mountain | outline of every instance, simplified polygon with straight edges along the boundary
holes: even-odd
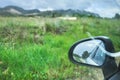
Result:
[[[40,13],[40,11],[36,9],[29,10],[25,10],[22,8],[15,6],[7,6],[3,8],[0,8],[0,15],[7,16],[13,16],[26,15],[34,15]]]
[[[48,11],[44,11],[39,14],[39,16],[43,16],[46,17],[44,16],[53,17],[66,16],[70,16],[83,17],[98,17],[99,19],[100,16],[98,14],[85,11],[77,10],[67,9],[69,10],[58,10]]]
[[[60,10],[46,11],[39,11],[38,9],[26,10],[22,8],[15,6],[7,6],[3,8],[0,8],[0,15],[3,16],[34,16],[38,15],[36,16],[50,17],[56,17],[65,16],[69,16],[84,17],[101,17],[97,14],[85,11],[77,10],[67,9],[69,10]]]

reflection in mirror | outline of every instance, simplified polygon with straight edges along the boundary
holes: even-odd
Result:
[[[103,64],[105,60],[105,53],[100,49],[98,45],[99,45],[104,48],[105,48],[104,43],[100,40],[91,40],[87,41],[77,44],[73,51],[73,57],[75,61],[82,63],[96,66],[100,66],[103,65]]]

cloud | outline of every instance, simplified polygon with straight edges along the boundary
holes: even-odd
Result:
[[[46,10],[61,9],[74,9],[85,10],[98,13],[102,16],[112,16],[116,13],[120,13],[120,0],[2,0],[4,1],[0,1],[0,7],[3,7],[9,5],[13,5],[21,7],[25,9],[35,9]]]
[[[120,7],[119,3],[114,0],[103,0],[105,1],[99,0],[101,1],[93,1],[95,2],[90,4],[92,5],[84,10],[97,13],[101,16],[104,17],[115,17],[113,16],[117,13],[120,13],[120,9],[119,5]]]
[[[1,1],[3,0],[0,0],[0,7],[2,7],[6,6],[10,4],[11,5],[15,5],[13,4],[12,3],[10,0],[6,1],[8,0]]]
[[[102,17],[112,17],[110,18],[114,17],[115,14],[118,13],[120,14],[120,9],[116,8],[105,8],[107,9],[101,8],[97,8],[89,7],[91,8],[87,8],[86,11],[88,11],[93,12],[98,14]]]
[[[1,6],[12,5],[16,5],[27,9],[38,8],[46,8],[50,7],[54,9],[66,9],[70,8],[75,9],[84,9],[90,5],[89,2],[89,0],[83,1],[85,0],[22,0],[24,1],[18,0],[3,0],[5,1],[0,1]]]

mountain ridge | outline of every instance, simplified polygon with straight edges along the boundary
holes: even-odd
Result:
[[[7,6],[3,8],[0,8],[0,15],[7,16],[13,16],[14,15],[19,16],[22,15],[20,16],[25,15],[31,14],[32,15],[36,13],[36,14],[40,13],[40,11],[36,9],[26,10],[20,7],[16,6]]]
[[[66,16],[66,15],[71,16],[77,16],[78,17],[79,16],[84,17],[82,16],[91,17],[100,17],[98,14],[89,12],[88,11],[74,10],[70,9],[64,10],[60,9],[62,10],[55,10],[49,11],[51,10],[45,11],[41,11],[37,9],[26,10],[20,7],[16,6],[10,6],[12,5],[8,6],[5,7],[1,8],[0,9],[0,15],[3,16],[40,16],[49,17],[53,17]]]

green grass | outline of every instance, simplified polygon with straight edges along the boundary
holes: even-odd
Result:
[[[38,17],[34,18],[26,17],[0,17],[0,80],[58,80],[73,79],[84,76],[89,76],[89,71],[87,67],[79,66],[73,64],[69,61],[68,56],[68,51],[71,45],[75,42],[84,38],[87,38],[88,36],[85,32],[89,32],[94,36],[109,36],[112,40],[115,46],[117,52],[118,50],[119,52],[120,48],[120,20],[114,19],[103,19],[85,18],[81,18],[75,21],[63,20],[56,19],[50,18],[42,18]]]

